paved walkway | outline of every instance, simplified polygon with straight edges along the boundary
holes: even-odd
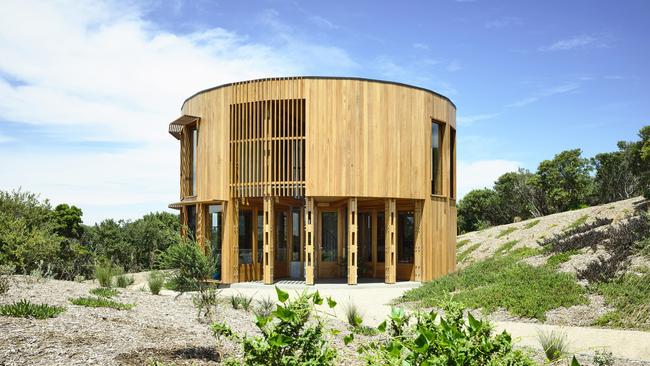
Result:
[[[631,331],[582,327],[566,327],[516,322],[494,322],[497,330],[507,330],[513,337],[518,344],[539,348],[537,340],[537,334],[540,329],[554,329],[565,333],[569,342],[570,352],[589,353],[596,349],[606,348],[617,357],[638,360],[650,360],[650,332]],[[409,289],[419,286],[419,283],[409,282],[403,282],[393,285],[386,285],[382,283],[364,283],[354,286],[338,283],[320,283],[313,286],[305,286],[303,281],[279,281],[276,285],[286,291],[292,296],[306,289],[310,291],[318,290],[323,297],[331,296],[340,305],[336,307],[336,316],[345,320],[345,306],[352,302],[364,313],[364,324],[375,326],[385,319],[390,312],[390,302]],[[276,298],[274,286],[268,286],[257,282],[236,284],[222,290],[222,295],[227,296],[239,293],[257,298]]]

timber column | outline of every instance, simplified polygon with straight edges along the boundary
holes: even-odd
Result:
[[[414,218],[414,240],[415,238],[414,247],[414,273],[415,281],[422,282],[422,260],[423,262],[422,248],[423,236],[424,234],[422,230],[422,221],[423,201],[416,201],[415,205]]]
[[[273,274],[274,266],[273,268],[274,260],[274,238],[273,233],[274,221],[273,204],[274,206],[273,197],[269,196],[264,197],[263,228],[263,247],[264,251],[263,260],[263,280],[264,284],[273,284],[274,278]]]
[[[196,227],[195,240],[202,252],[202,253],[207,254],[206,249],[206,235],[205,231],[206,207],[204,204],[196,204]]]
[[[385,231],[386,229],[385,238],[385,283],[390,284],[394,284],[396,281],[396,258],[397,254],[396,239],[397,234],[396,201],[395,199],[387,199],[385,207]]]
[[[305,226],[305,281],[307,285],[313,285],[314,283],[314,234],[314,225],[313,221],[315,220],[314,203],[314,199],[310,197],[306,197],[306,205],[304,210],[305,216],[304,220]]]
[[[357,247],[358,228],[357,217],[357,198],[350,198],[348,204],[348,280],[348,285],[356,285],[358,273],[357,272],[357,256],[358,252]]]

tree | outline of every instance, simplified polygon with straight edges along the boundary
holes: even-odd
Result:
[[[543,193],[537,188],[535,175],[525,169],[520,168],[518,171],[505,173],[497,179],[494,185],[494,189],[497,193],[501,209],[504,217],[503,224],[513,222],[515,218],[526,219],[543,215],[545,208],[544,204],[545,200]]]
[[[178,216],[167,212],[157,212],[145,215],[141,218],[133,222],[127,224],[125,228],[125,236],[132,247],[135,248],[135,263],[139,269],[150,269],[154,267],[156,261],[156,257],[160,252],[164,251],[172,244],[179,243],[180,223]]]
[[[459,202],[457,211],[458,219],[458,225],[461,232],[468,232],[477,230],[497,223],[502,215],[498,195],[494,190],[485,188],[473,190],[466,194]]]
[[[85,229],[86,233],[84,240],[92,251],[94,251],[99,259],[109,260],[127,270],[135,268],[134,264],[135,250],[126,239],[124,227],[127,223],[122,220],[116,221],[112,219],[107,219],[99,223]]]
[[[60,236],[72,239],[80,239],[83,233],[82,220],[82,210],[74,205],[70,206],[66,204],[60,204],[55,207],[53,214],[55,229]]]
[[[650,125],[641,128],[638,134],[640,138],[640,141],[630,144],[632,163],[632,172],[637,176],[640,181],[641,186],[641,190],[646,198],[650,200]]]
[[[641,186],[639,177],[634,174],[632,169],[633,159],[633,143],[620,141],[618,144],[619,151],[597,154],[592,160],[596,172],[595,177],[595,184],[598,203],[605,203],[630,198],[639,194]]]
[[[539,166],[537,173],[539,186],[545,194],[550,213],[561,212],[582,207],[589,204],[593,193],[593,178],[589,175],[593,168],[589,159],[582,158],[580,149],[562,151],[551,160],[542,161]]]

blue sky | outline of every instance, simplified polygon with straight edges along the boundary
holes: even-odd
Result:
[[[288,75],[342,75],[394,80],[433,89],[451,98],[458,107],[459,194],[491,184],[501,173],[520,167],[534,170],[539,163],[564,149],[582,148],[586,156],[615,149],[617,140],[633,140],[641,126],[650,124],[650,76],[647,70],[650,1],[464,1],[442,0],[415,2],[339,1],[318,2],[260,1],[35,2],[4,1],[0,19],[0,189],[24,189],[40,193],[54,203],[67,202],[82,207],[87,224],[109,217],[135,218],[149,211],[162,210],[178,197],[178,143],[166,133],[166,124],[177,117],[182,100],[198,90],[227,82],[251,78]]]

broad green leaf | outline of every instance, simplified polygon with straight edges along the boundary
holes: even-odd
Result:
[[[318,305],[322,305],[323,303],[323,299],[320,295],[318,291],[316,291],[313,296],[313,300],[314,304]]]
[[[327,297],[327,301],[329,308],[333,308],[337,305],[336,301],[331,298],[332,297]]]
[[[289,294],[276,286],[275,287],[277,295],[279,301],[283,303],[287,301],[289,297]]]
[[[345,336],[344,335],[343,341],[344,339],[344,344],[347,345],[353,341],[354,339],[354,335],[351,333]]]
[[[386,330],[386,321],[384,321],[378,325],[377,329],[381,332],[385,332]]]
[[[571,366],[581,366],[577,359],[576,359],[575,355],[574,355],[571,362]]]

